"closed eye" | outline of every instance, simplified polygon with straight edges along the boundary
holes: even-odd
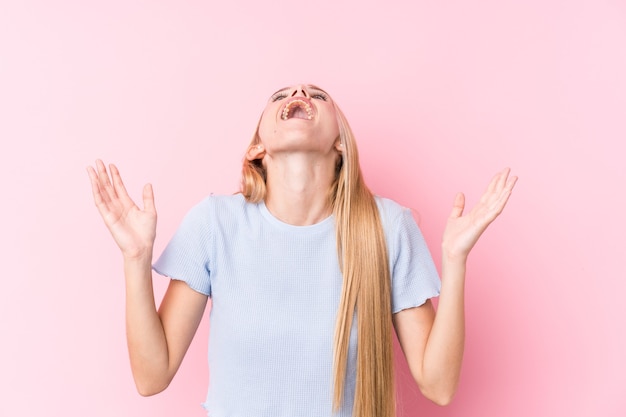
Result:
[[[271,101],[274,102],[281,100],[287,97],[288,96],[284,93],[276,93],[271,97]]]

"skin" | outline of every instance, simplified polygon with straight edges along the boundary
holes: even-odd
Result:
[[[267,207],[274,216],[287,223],[297,225],[307,225],[314,224],[329,216],[332,210],[328,204],[326,197],[334,176],[335,168],[341,149],[338,137],[339,132],[333,104],[327,94],[320,89],[298,86],[275,93],[270,99],[262,115],[258,133],[262,143],[260,149],[253,145],[247,153],[247,159],[262,159],[267,171],[267,193],[265,201]],[[309,99],[315,115],[312,121],[293,118],[281,120],[282,108],[286,102],[297,97]]]
[[[171,280],[158,310],[154,298],[151,267],[157,219],[152,187],[148,183],[143,190],[143,209],[139,208],[129,197],[117,168],[112,163],[108,169],[99,159],[94,167],[88,167],[95,204],[112,236],[122,252],[126,287],[126,317],[127,339],[132,372],[139,394],[152,395],[165,389],[176,373],[199,325],[207,303],[207,297],[191,289],[183,281]],[[437,312],[430,301],[419,307],[404,310],[392,316],[396,332],[412,374],[424,396],[443,406],[452,400],[458,384],[462,361],[465,335],[464,298],[466,264],[469,253],[485,230],[503,210],[517,180],[507,168],[495,175],[477,205],[465,214],[465,197],[461,192],[456,196],[442,239],[442,285]],[[329,97],[319,88],[308,85],[297,85],[280,90],[267,104],[259,128],[260,143],[249,148],[245,156],[250,160],[261,159],[267,170],[267,193],[265,204],[272,214],[286,223],[297,225],[312,225],[329,216],[332,211],[327,202],[327,192],[333,180],[335,165],[342,151],[334,109]],[[285,101],[295,97],[309,99],[315,113],[312,120],[296,119],[281,120],[280,111]]]

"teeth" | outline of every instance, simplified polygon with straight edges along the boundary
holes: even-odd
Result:
[[[311,120],[313,116],[313,112],[312,109],[308,103],[302,100],[293,100],[286,105],[282,113],[281,119],[286,120],[289,118],[289,113],[291,109],[294,105],[303,109],[307,112],[307,120]]]

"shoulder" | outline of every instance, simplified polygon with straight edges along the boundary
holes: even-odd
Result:
[[[211,194],[197,203],[189,209],[185,217],[184,222],[199,225],[206,225],[212,223],[217,220],[222,221],[231,218],[236,218],[245,215],[246,210],[249,210],[249,206],[254,206],[246,202],[244,197],[240,194],[228,195],[217,195]]]
[[[389,229],[402,218],[407,216],[411,216],[411,210],[390,199],[378,196],[375,196],[375,200],[377,204],[382,224],[385,229]]]
[[[412,210],[390,199],[376,196],[376,199],[379,210],[381,223],[387,240],[389,252],[391,256],[404,248],[411,242],[414,247],[414,242],[420,242],[424,239],[422,233],[413,215]]]
[[[190,213],[205,215],[218,212],[231,213],[245,210],[250,204],[246,202],[244,197],[238,193],[239,194],[227,195],[218,195],[212,194],[206,197],[191,208]]]
[[[201,227],[205,227],[213,230],[226,228],[229,229],[238,225],[253,223],[257,221],[260,215],[259,205],[255,203],[249,203],[241,193],[230,195],[220,195],[212,194],[206,197],[189,210],[187,215],[188,221]]]

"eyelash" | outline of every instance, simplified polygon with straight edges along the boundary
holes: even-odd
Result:
[[[287,97],[287,95],[283,93],[278,93],[271,97],[272,102],[275,102],[282,99]]]
[[[325,94],[320,92],[314,93],[316,94],[311,95],[311,97],[316,99],[320,99],[324,101],[328,101],[328,96]],[[287,94],[283,93],[278,93],[271,97],[272,102],[277,102],[275,101],[281,100],[287,97]]]
[[[326,94],[319,92],[313,95],[310,97],[320,99],[324,101],[326,101],[328,100],[328,96]]]

